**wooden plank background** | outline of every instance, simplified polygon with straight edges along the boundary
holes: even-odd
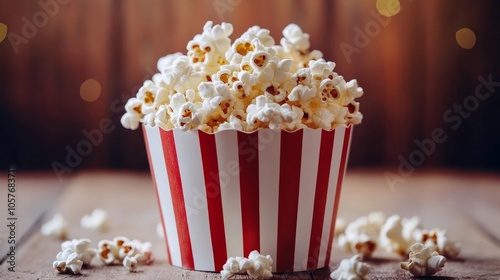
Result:
[[[268,28],[278,43],[283,28],[293,21],[311,36],[311,48],[322,50],[325,58],[337,62],[337,71],[348,79],[356,78],[365,90],[361,108],[365,116],[364,123],[356,129],[350,161],[350,165],[397,165],[399,154],[406,158],[416,147],[413,140],[429,138],[434,128],[442,128],[449,138],[436,148],[436,152],[425,159],[424,166],[447,166],[498,170],[500,166],[500,133],[499,94],[495,93],[485,101],[455,130],[443,118],[443,113],[474,93],[480,75],[500,81],[499,65],[500,11],[497,1],[468,1],[464,0],[424,1],[400,0],[401,12],[389,19],[377,15],[375,1],[226,0],[191,1],[135,0],[66,0],[16,1],[0,0],[0,23],[6,25],[8,34],[0,43],[0,114],[1,120],[0,165],[16,163],[24,168],[49,169],[54,161],[66,164],[68,149],[75,149],[85,138],[81,131],[97,129],[102,119],[110,119],[114,127],[76,167],[100,168],[105,167],[147,169],[147,160],[141,132],[124,130],[119,122],[124,101],[134,94],[143,81],[156,72],[156,61],[161,56],[178,51],[185,52],[186,43],[200,31],[207,20],[232,22],[234,26],[233,40],[254,24]],[[355,28],[372,30],[368,42],[348,58],[343,54],[341,43],[355,45]],[[86,79],[95,79],[101,86],[101,95],[95,102],[86,102],[79,96],[80,87]],[[461,49],[455,41],[455,32],[464,26],[472,29],[478,39],[472,50]],[[28,22],[38,24],[25,41],[16,45],[11,41],[13,34],[23,36]],[[54,12],[44,20],[41,3],[51,3]],[[382,27],[381,19],[388,23]]]

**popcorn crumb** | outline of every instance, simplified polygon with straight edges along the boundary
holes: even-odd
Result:
[[[370,271],[371,267],[367,264],[360,261],[361,256],[358,254],[350,258],[351,259],[346,259],[342,260],[338,268],[331,273],[330,276],[332,279],[341,280],[361,280],[366,279]]]
[[[246,273],[254,279],[268,279],[272,278],[272,269],[273,259],[269,255],[265,256],[260,254],[258,251],[254,250],[249,254],[248,258],[240,257],[230,257],[224,265],[220,273],[223,279],[229,279],[234,275],[238,273]]]
[[[415,276],[429,276],[433,275],[442,270],[444,266],[446,261],[445,257],[440,255],[435,251],[421,243],[417,243],[411,246],[409,256],[409,261],[400,263],[401,268],[408,271]]]
[[[51,237],[59,239],[65,239],[67,235],[67,223],[64,219],[62,215],[60,213],[56,213],[53,218],[49,221],[43,224],[41,230],[42,235]]]
[[[103,230],[107,229],[109,220],[108,219],[108,213],[104,210],[100,208],[97,208],[93,210],[93,212],[89,215],[84,215],[81,219],[80,223],[83,228],[92,230],[94,231],[99,230],[103,231]]]

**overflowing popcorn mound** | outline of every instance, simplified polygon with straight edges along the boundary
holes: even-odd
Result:
[[[268,30],[255,26],[250,28],[231,44],[229,37],[233,31],[233,26],[227,22],[216,26],[210,21],[204,25],[203,33],[195,36],[187,45],[187,54],[177,53],[160,58],[158,62],[158,73],[144,83],[135,97],[129,99],[125,106],[126,112],[120,120],[124,128],[137,129],[140,122],[152,126],[159,126],[165,129],[179,128],[183,130],[198,129],[210,133],[226,129],[236,129],[242,131],[252,131],[262,128],[281,129],[291,131],[306,127],[330,130],[340,125],[359,124],[362,118],[356,98],[362,96],[363,91],[355,79],[348,82],[334,71],[335,63],[322,59],[322,53],[317,50],[310,51],[309,34],[305,33],[295,24],[288,25],[284,30],[280,45],[276,45]]]

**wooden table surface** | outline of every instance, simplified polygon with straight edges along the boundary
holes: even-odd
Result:
[[[27,173],[17,170],[16,203],[16,236],[17,242],[15,272],[8,271],[9,264],[5,260],[7,249],[7,205],[6,173],[1,175],[0,244],[0,279],[73,279],[77,277],[86,279],[220,279],[220,274],[184,270],[168,266],[164,240],[156,235],[156,226],[160,220],[153,184],[149,173],[124,171],[89,171],[76,174],[59,182],[51,172],[39,173]],[[425,228],[439,227],[446,229],[452,239],[462,244],[462,251],[459,259],[447,261],[443,271],[432,279],[500,279],[500,175],[489,173],[473,173],[453,171],[419,171],[391,189],[387,183],[383,169],[371,170],[354,170],[348,170],[344,183],[338,217],[351,221],[372,211],[380,210],[388,215],[397,214],[406,217],[419,215]],[[58,274],[51,267],[60,248],[61,241],[42,236],[40,232],[41,224],[51,218],[55,212],[61,213],[69,224],[69,238],[88,238],[92,240],[92,247],[96,247],[99,240],[122,236],[152,242],[155,261],[151,266],[139,266],[138,271],[133,274],[120,265],[104,266],[98,258],[94,258],[90,268],[83,269],[81,276]],[[370,279],[413,279],[408,273],[399,268],[400,257],[377,250],[372,260],[366,261],[373,266]],[[275,274],[274,279],[329,279],[329,273],[344,259],[352,255],[335,246],[332,251],[333,259],[329,268],[310,272],[289,274]],[[80,228],[80,218],[98,207],[105,209],[111,215],[109,230],[102,232],[94,232]],[[251,279],[244,274],[234,279]]]

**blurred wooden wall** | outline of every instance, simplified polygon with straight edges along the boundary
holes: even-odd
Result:
[[[426,157],[423,166],[444,166],[500,170],[500,140],[499,87],[468,116],[457,129],[452,129],[452,122],[443,119],[443,113],[473,94],[479,84],[478,77],[492,75],[493,80],[500,81],[499,58],[500,19],[499,6],[495,1],[465,1],[400,0],[401,10],[395,17],[387,18],[377,14],[376,1],[222,0],[195,1],[131,0],[61,0],[16,1],[0,0],[0,22],[7,27],[7,35],[0,44],[0,111],[1,123],[0,156],[2,165],[15,163],[25,168],[50,168],[53,162],[67,163],[68,150],[75,149],[86,139],[82,131],[95,131],[103,120],[111,120],[112,127],[78,164],[74,162],[75,168],[148,168],[141,131],[124,130],[119,123],[124,103],[156,70],[157,58],[178,51],[185,52],[186,43],[196,34],[200,33],[206,20],[231,22],[234,26],[233,40],[254,24],[270,30],[278,44],[282,29],[291,22],[297,23],[311,38],[311,47],[323,51],[324,57],[337,63],[336,70],[348,80],[356,78],[365,91],[361,107],[365,117],[362,125],[356,127],[350,161],[352,166],[400,165],[399,155],[406,159],[416,148],[415,139],[430,138],[434,129],[444,129],[447,139],[443,144],[436,144],[435,152]],[[474,31],[477,39],[474,49],[466,50],[457,45],[454,32],[466,26]],[[97,101],[87,102],[80,97],[80,86],[88,79],[95,79],[101,87],[101,93]],[[357,28],[370,32],[367,41],[361,45],[356,43]],[[357,47],[356,53],[346,56],[341,44]],[[25,39],[13,41],[14,34]],[[35,30],[25,27],[32,23]]]

